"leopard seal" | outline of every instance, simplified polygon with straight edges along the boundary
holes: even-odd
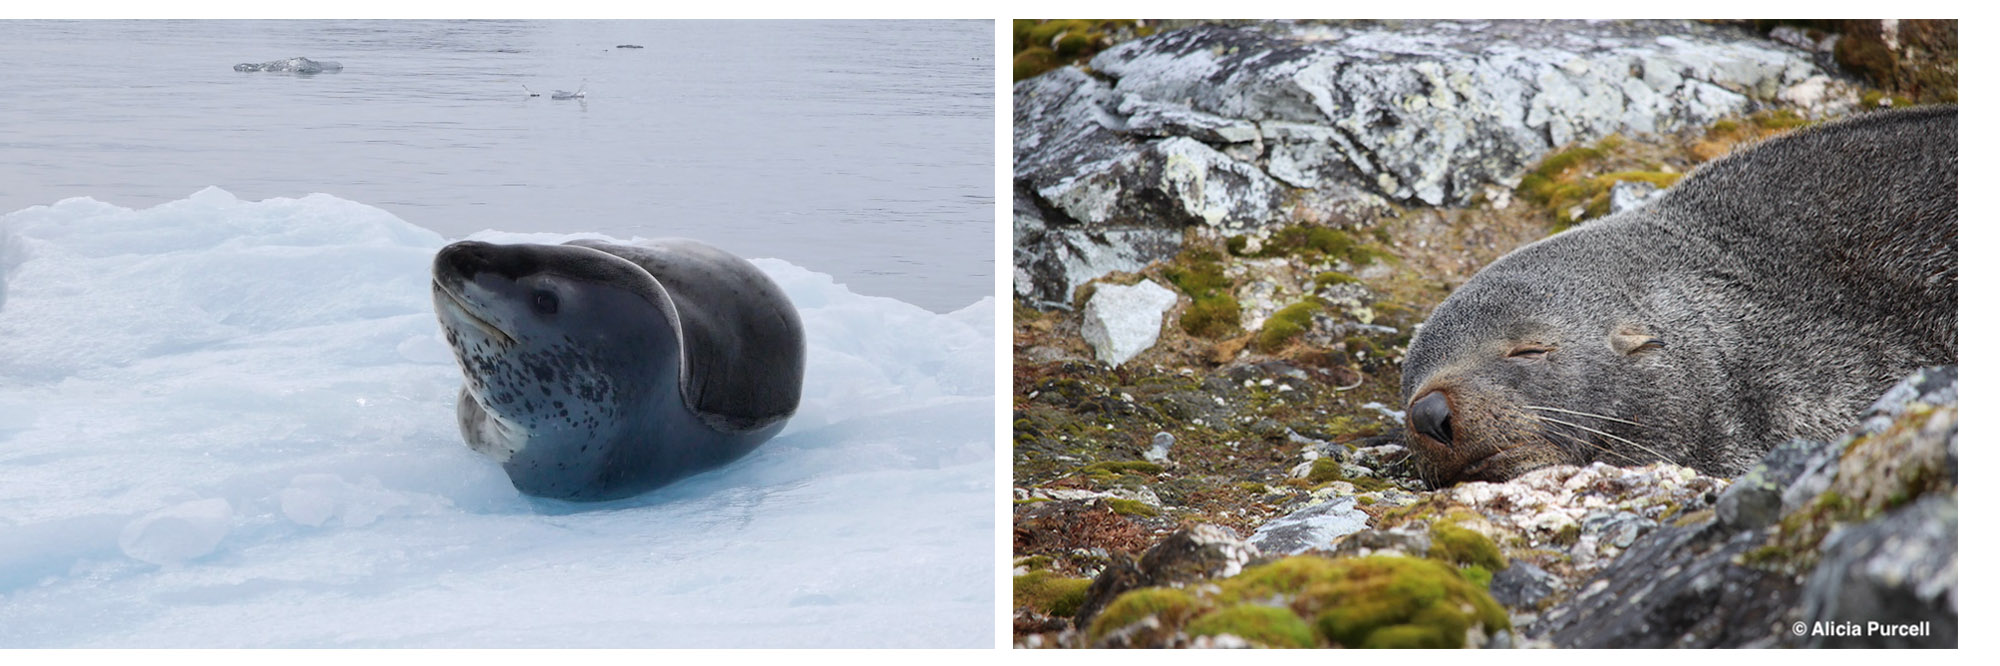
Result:
[[[515,487],[524,494],[575,501],[602,501],[632,496],[736,459],[777,434],[799,405],[805,357],[803,330],[796,309],[771,279],[745,260],[696,241],[669,239],[629,245],[583,239],[560,245],[457,242],[440,249],[433,262],[432,298],[444,333],[465,378],[457,406],[461,435],[471,448],[500,462]]]
[[[1833,439],[1883,390],[1920,367],[1957,363],[1957,111],[1948,106],[1870,113],[1785,134],[1703,165],[1646,206],[1585,224],[1516,249],[1480,271],[1435,308],[1409,344],[1401,384],[1409,447],[1417,474],[1435,487],[1470,480],[1502,481],[1538,467],[1599,461],[1622,466],[1668,460],[1716,476],[1735,475],[1788,438]]]

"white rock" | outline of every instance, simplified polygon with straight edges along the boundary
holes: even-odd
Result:
[[[1176,303],[1176,293],[1148,280],[1129,287],[1111,284],[1100,285],[1085,308],[1082,335],[1095,351],[1098,359],[1116,366],[1121,365],[1157,342],[1166,311]]]

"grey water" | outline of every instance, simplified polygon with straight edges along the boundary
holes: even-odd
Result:
[[[678,236],[700,239],[747,257],[775,257],[832,276],[858,293],[896,298],[942,313],[994,293],[994,30],[989,21],[0,21],[0,214],[80,195],[131,208],[150,208],[216,185],[245,200],[324,193],[378,207],[453,239],[484,229],[526,232],[601,232],[616,238]],[[234,71],[233,66],[296,57],[341,63],[342,71],[309,75]],[[582,88],[581,98],[553,100],[555,91]]]

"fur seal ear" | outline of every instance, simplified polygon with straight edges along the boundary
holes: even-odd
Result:
[[[1642,330],[1634,328],[1623,328],[1614,330],[1609,339],[1610,346],[1613,351],[1621,355],[1629,356],[1642,352],[1663,349],[1667,346],[1664,341]]]

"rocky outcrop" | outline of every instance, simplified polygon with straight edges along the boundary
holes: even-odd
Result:
[[[1527,164],[1555,147],[1614,134],[1665,133],[1770,106],[1787,106],[1813,113],[1847,108],[1858,96],[1814,61],[1812,54],[1739,29],[1676,21],[1580,22],[1509,21],[1457,22],[1334,25],[1274,23],[1248,27],[1196,26],[1121,44],[1088,61],[1017,83],[1014,90],[1016,294],[1039,308],[1067,304],[1074,287],[1111,271],[1132,271],[1177,252],[1186,228],[1227,235],[1264,233],[1277,220],[1355,225],[1385,212],[1388,204],[1463,205],[1486,193],[1500,194]]]
[[[1575,595],[1551,608],[1528,632],[1561,647],[1951,647],[1957,644],[1956,370],[1943,368],[1920,371],[1884,395],[1849,436],[1837,442],[1792,442],[1775,450],[1724,493],[1711,520],[1657,530],[1646,536]]]

